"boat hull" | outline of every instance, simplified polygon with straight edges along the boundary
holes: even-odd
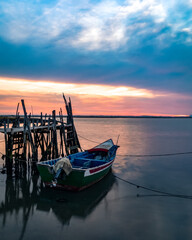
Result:
[[[105,165],[90,169],[72,169],[72,171],[69,175],[64,178],[66,179],[58,179],[57,182],[54,187],[67,190],[76,191],[80,191],[94,184],[99,181],[110,171],[113,161],[112,159],[112,161],[106,164]],[[53,185],[54,174],[51,166],[45,165],[37,165],[38,169],[40,173],[42,179],[45,184],[45,186],[52,187]]]
[[[116,153],[118,146],[113,143],[112,139],[110,139],[93,148],[83,152],[79,152],[68,156],[64,158],[55,159],[38,163],[36,164],[42,179],[46,186],[60,188],[68,190],[79,191],[84,189],[94,184],[102,179],[110,170],[115,159]],[[56,168],[59,166],[59,169]]]

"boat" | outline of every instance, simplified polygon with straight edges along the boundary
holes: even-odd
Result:
[[[75,153],[63,158],[62,157],[55,159],[41,162],[37,163],[37,167],[40,174],[42,180],[47,187],[52,187],[57,188],[74,191],[79,191],[84,189],[96,183],[101,180],[104,176],[108,174],[111,168],[116,156],[116,152],[119,146],[113,143],[112,139],[110,139],[88,150],[81,152]]]

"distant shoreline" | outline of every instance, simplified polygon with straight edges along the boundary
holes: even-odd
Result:
[[[186,116],[144,116],[146,115],[140,116],[121,116],[115,115],[117,116],[105,115],[75,115],[72,117],[77,118],[191,118],[192,120],[192,115]],[[15,115],[0,115],[0,119],[5,118],[15,118]],[[32,119],[34,117],[41,117],[41,115],[31,115]],[[62,115],[62,117],[67,117],[66,115]],[[20,115],[21,118],[25,116],[21,115]],[[56,117],[61,117],[58,115],[56,115]],[[52,115],[47,115],[47,117],[51,116]],[[46,115],[42,115],[43,117]]]
[[[77,118],[192,118],[191,116],[103,116],[93,115],[89,116],[83,115],[75,115],[72,117]]]

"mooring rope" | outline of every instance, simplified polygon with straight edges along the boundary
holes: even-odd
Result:
[[[171,153],[155,154],[123,154],[125,155],[121,154],[117,154],[116,156],[123,157],[158,157],[169,156],[184,155],[192,154],[192,151],[188,151],[190,152],[179,152]],[[92,140],[83,136],[78,134],[78,136],[88,141],[99,144],[100,142]],[[0,143],[5,141],[3,140],[1,140]],[[0,152],[0,154],[4,155],[6,154],[4,154]],[[83,147],[82,149],[84,150]]]
[[[180,152],[176,153],[172,153],[158,154],[153,154],[149,155],[151,154],[138,155],[134,155],[130,154],[132,155],[128,155],[124,154],[126,155],[118,154],[115,156],[119,157],[117,156],[124,157],[157,157],[170,156],[181,155],[185,155],[192,154],[192,152]],[[1,151],[0,153],[2,156],[6,156],[6,154],[3,154]],[[82,149],[85,151],[85,150],[83,147]]]
[[[101,143],[96,141],[95,141],[82,136],[78,134],[78,136],[88,141],[95,143]]]
[[[192,151],[188,152],[181,152],[171,153],[155,154],[128,154],[122,155],[123,154],[118,154],[115,156],[131,157],[157,157],[168,156],[183,155],[192,154]],[[78,134],[78,136],[88,141],[95,143],[101,143],[87,138]]]
[[[152,188],[141,185],[135,183],[128,180],[122,178],[116,175],[114,175],[116,178],[122,181],[138,188],[140,188],[153,192],[161,194],[168,196],[181,198],[192,199],[192,195],[179,194],[162,191],[154,188]]]
[[[3,157],[5,154],[4,155],[1,151],[0,153]]]
[[[123,154],[125,155],[121,154],[118,154],[115,156],[120,157],[161,157],[181,155],[192,154],[192,152],[177,152],[175,153],[170,153],[154,154]],[[95,141],[88,138],[82,136],[78,134],[78,136],[90,142],[97,143],[101,143],[96,141]]]
[[[115,156],[120,156],[135,157],[155,157],[168,156],[181,155],[192,154],[192,152],[179,152],[175,153],[171,153],[157,154],[150,154],[136,155],[130,154],[132,155],[123,155],[119,154]]]

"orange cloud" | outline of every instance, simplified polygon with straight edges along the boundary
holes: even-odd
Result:
[[[13,92],[14,91],[22,93],[26,92],[33,93],[56,93],[58,94],[64,92],[68,94],[85,95],[95,96],[116,97],[120,96],[135,97],[142,97],[151,98],[155,97],[155,93],[149,90],[145,89],[141,89],[132,87],[124,86],[114,86],[106,85],[90,84],[68,83],[62,83],[46,81],[38,81],[19,79],[13,79],[0,77],[0,82],[1,90],[4,91],[8,90]]]
[[[16,109],[17,103],[24,97],[28,113],[32,112],[37,115],[41,112],[51,114],[51,111],[55,109],[58,114],[60,107],[65,108],[62,96],[62,92],[69,96],[71,96],[73,105],[73,113],[79,115],[183,115],[188,114],[189,104],[192,100],[192,98],[183,96],[176,94],[164,93],[145,89],[141,89],[125,86],[116,87],[114,86],[90,84],[66,83],[61,83],[48,81],[46,82],[21,79],[13,79],[0,77],[0,87],[1,91],[0,98],[0,114],[14,114]],[[20,109],[21,115],[23,111]]]

